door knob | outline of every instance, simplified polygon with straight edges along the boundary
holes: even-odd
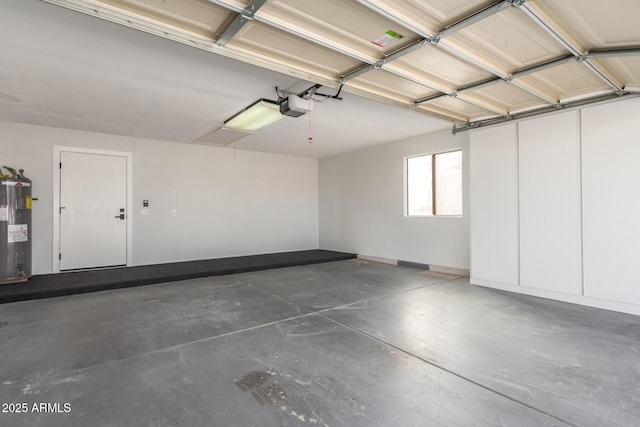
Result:
[[[123,220],[125,219],[125,215],[123,212],[122,214],[115,216],[115,218],[119,218],[119,219]]]

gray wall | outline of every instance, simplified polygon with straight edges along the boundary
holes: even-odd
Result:
[[[2,144],[0,164],[25,169],[25,174],[34,181],[33,195],[40,199],[33,204],[33,267],[35,275],[52,272],[53,236],[53,146],[64,146],[128,152],[133,154],[133,264],[137,265],[318,248],[318,161],[314,159],[241,151],[224,148],[179,143],[4,122],[0,122],[0,140]],[[143,198],[150,201],[149,216],[139,216]],[[171,208],[179,211],[176,217],[170,217]]]
[[[468,138],[466,132],[455,136],[446,130],[320,160],[320,248],[353,252],[363,255],[415,262],[469,270],[469,189],[467,152],[468,148]],[[403,191],[404,157],[451,150],[463,148],[463,217],[404,217]]]

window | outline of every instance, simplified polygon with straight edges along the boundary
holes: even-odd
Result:
[[[462,150],[450,152],[411,157],[406,159],[406,175],[407,179],[406,186],[406,215],[411,216],[440,215],[462,215]]]

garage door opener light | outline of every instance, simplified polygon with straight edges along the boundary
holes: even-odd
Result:
[[[266,99],[262,98],[252,104],[228,119],[223,124],[223,128],[249,132],[253,132],[265,126],[280,120],[285,116],[280,113],[279,107],[279,103]]]

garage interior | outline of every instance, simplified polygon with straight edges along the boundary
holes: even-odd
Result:
[[[634,0],[387,1],[383,0],[10,0],[0,3],[0,174],[9,194],[10,168],[23,169],[31,184],[30,225],[12,226],[11,201],[0,202],[0,234],[9,244],[29,241],[29,281],[0,285],[1,424],[11,426],[170,426],[426,425],[489,426],[631,426],[640,424],[640,288],[634,266],[640,250],[640,199],[632,184],[639,181],[640,148],[635,123],[640,115],[640,3]],[[413,204],[413,166],[424,159],[429,162],[427,212]],[[194,263],[215,263],[219,272],[137,279],[136,271],[162,271]],[[75,280],[77,292],[41,290],[26,298],[45,278],[55,285]],[[444,154],[459,153],[455,181],[442,179]],[[247,128],[238,123],[257,106],[273,118]],[[453,183],[460,200],[449,205],[440,195],[441,182]],[[90,289],[89,277],[116,277],[118,282]],[[108,220],[96,217],[97,207],[108,209]]]

